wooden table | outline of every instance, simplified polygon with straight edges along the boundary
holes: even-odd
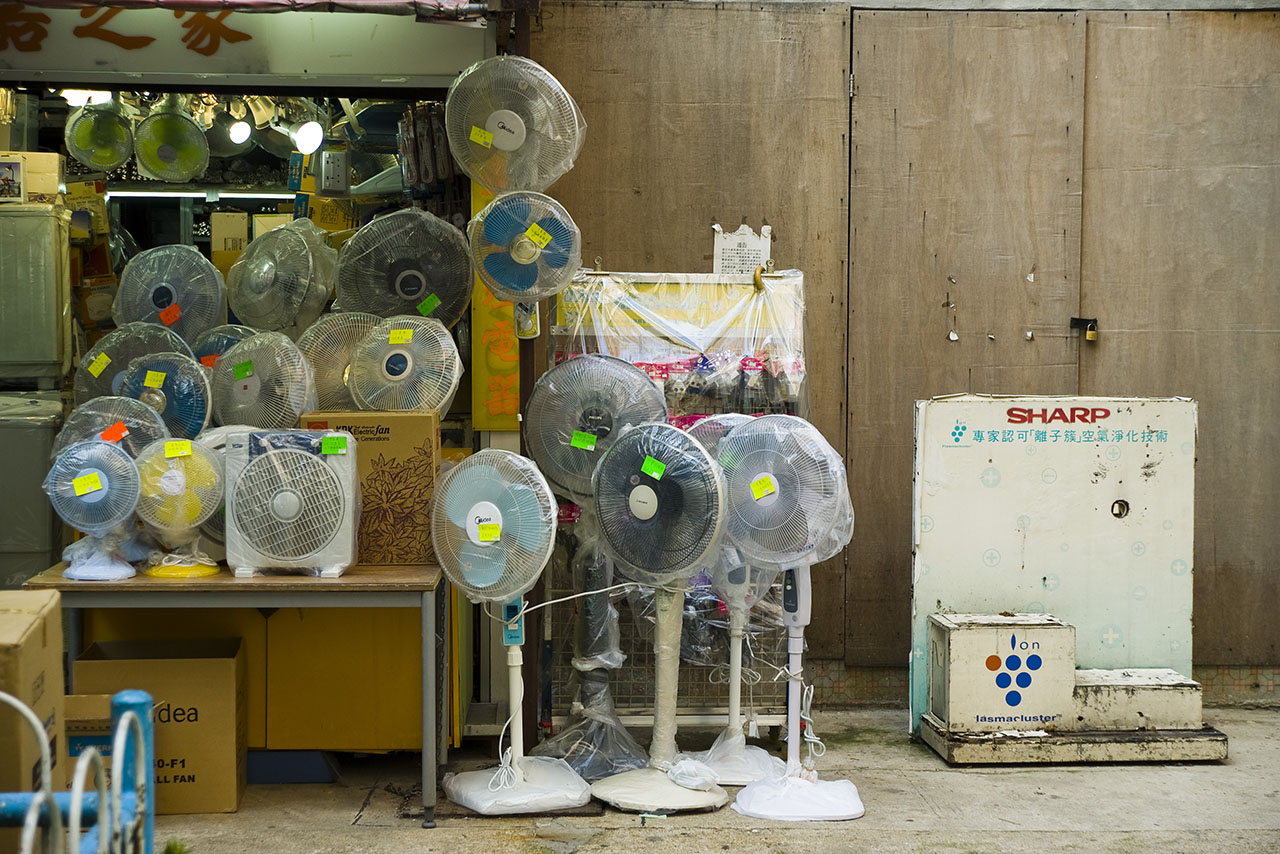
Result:
[[[183,579],[155,578],[141,574],[122,581],[79,581],[63,578],[64,562],[26,581],[25,589],[58,590],[67,616],[67,672],[69,681],[74,659],[82,649],[82,608],[252,608],[267,609],[325,607],[391,608],[418,607],[422,615],[422,795],[425,827],[434,827],[437,769],[437,686],[433,665],[436,659],[436,592],[443,578],[439,567],[351,567],[342,577],[330,578],[282,574],[237,578],[227,571],[205,578]]]

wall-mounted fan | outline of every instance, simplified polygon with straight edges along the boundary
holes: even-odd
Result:
[[[192,358],[180,353],[157,353],[138,357],[131,363],[122,383],[121,394],[147,404],[160,414],[171,434],[176,438],[190,439],[199,434],[209,422],[212,400],[209,378],[205,370]]]
[[[320,316],[333,294],[337,253],[325,243],[325,232],[304,217],[272,229],[251,242],[243,254],[230,268],[227,284],[228,303],[231,309],[243,323],[260,330],[281,331],[295,339]]]
[[[455,226],[427,212],[415,209],[404,209],[372,220],[343,244],[338,260],[337,303],[345,311],[363,311],[383,317],[405,314],[416,314],[438,320],[446,326],[453,326],[462,316],[469,302],[474,282],[465,236]]]
[[[225,466],[226,488],[226,532],[227,560],[237,576],[250,576],[261,569],[288,569],[326,577],[338,577],[356,560],[356,508],[360,499],[354,438],[347,432],[294,430],[270,432],[233,431],[227,437]]]
[[[140,480],[140,495],[136,510],[138,517],[172,553],[147,570],[147,574],[158,577],[200,577],[217,574],[220,570],[212,559],[199,554],[193,547],[201,526],[221,505],[223,500],[222,459],[218,453],[199,441],[166,439],[154,442],[137,457]]]
[[[499,768],[447,776],[443,785],[448,798],[481,814],[492,815],[538,812],[582,806],[590,799],[590,786],[562,759],[524,756],[522,709],[523,594],[533,587],[552,555],[558,507],[548,484],[532,461],[508,451],[487,449],[467,459],[449,471],[436,486],[431,515],[432,541],[440,564],[449,581],[473,602],[501,607],[508,657],[511,745]]]
[[[83,358],[75,377],[74,402],[79,405],[99,396],[120,394],[125,372],[134,358],[152,353],[173,352],[191,355],[190,347],[179,335],[165,327],[143,322],[131,322],[123,325],[109,333],[90,349]]]
[[[212,370],[221,356],[237,343],[255,335],[259,331],[248,326],[232,324],[224,324],[212,328],[200,334],[192,347],[195,358],[204,366]]]
[[[134,136],[134,151],[139,171],[145,177],[173,183],[188,182],[204,174],[209,162],[209,148],[203,130],[183,108],[181,96],[169,95],[153,109],[151,113],[138,124]]]
[[[842,459],[809,422],[793,416],[770,415],[730,429],[718,445],[718,458],[723,468],[727,498],[726,539],[751,565],[774,566],[783,570],[783,618],[788,628],[788,669],[791,675],[788,693],[788,739],[787,776],[751,783],[739,793],[733,808],[748,816],[777,820],[846,820],[860,817],[865,811],[854,784],[846,780],[822,781],[800,760],[801,734],[802,658],[805,628],[811,617],[811,564],[832,554],[835,543],[831,533],[851,505]]]
[[[113,98],[103,104],[89,104],[73,112],[69,117],[65,127],[64,140],[68,150],[73,158],[92,169],[107,172],[114,170],[125,164],[133,152],[133,133],[131,121],[124,115],[120,102]]]
[[[296,426],[301,415],[316,408],[316,391],[311,364],[290,338],[280,332],[264,332],[240,342],[225,353],[214,369],[212,383],[214,394],[214,421],[222,425],[240,424],[265,429],[288,429]]]
[[[114,554],[114,549],[128,535],[124,528],[133,516],[140,493],[139,473],[133,458],[119,445],[96,440],[71,444],[56,458],[43,485],[55,511],[70,526],[88,535],[86,539],[73,544],[64,555],[70,558],[70,566],[64,572],[65,577],[82,580],[118,580],[135,575],[133,567]]]
[[[118,444],[135,459],[141,451],[153,442],[171,435],[160,414],[147,404],[126,396],[105,396],[90,400],[74,409],[68,416],[54,443],[51,457],[56,457],[69,445],[83,441],[97,439]]]
[[[618,572],[633,581],[655,588],[655,708],[649,767],[593,782],[591,794],[621,809],[636,811],[673,811],[714,808],[724,804],[729,797],[711,778],[695,789],[679,785],[668,773],[677,761],[676,728],[677,693],[684,592],[691,576],[714,561],[725,513],[725,496],[719,468],[699,443],[684,432],[663,422],[625,429],[601,459],[593,477],[595,511],[600,524],[603,546],[613,559]]]
[[[385,319],[361,340],[352,359],[347,383],[358,408],[373,410],[435,410],[444,415],[451,405],[463,372],[463,366],[450,333],[438,320],[404,315]]]
[[[169,328],[190,344],[203,332],[213,327],[225,319],[225,299],[222,275],[212,263],[192,246],[169,245],[146,250],[133,257],[122,272],[112,314],[117,324],[141,321],[162,325]]]
[[[501,56],[479,61],[463,72],[450,86],[446,102],[445,126],[451,151],[466,174],[495,193],[510,190],[545,190],[572,167],[585,139],[586,123],[576,103],[556,78],[536,62],[518,56]]]
[[[581,264],[581,233],[566,210],[557,201],[541,193],[520,191],[500,195],[486,206],[471,222],[468,229],[472,262],[482,280],[495,296],[515,303],[517,335],[522,338],[537,338],[539,334],[537,301],[557,294],[568,285]]]
[[[298,339],[298,346],[311,363],[314,372],[319,409],[327,411],[343,411],[357,408],[348,384],[353,359],[360,341],[383,321],[381,317],[364,312],[343,311],[324,315],[306,329]]]

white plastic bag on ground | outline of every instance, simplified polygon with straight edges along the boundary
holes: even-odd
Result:
[[[549,812],[582,806],[590,800],[590,786],[562,759],[527,756],[515,761],[524,778],[504,786],[500,768],[446,775],[442,783],[446,795],[453,802],[484,815],[502,815]]]
[[[667,776],[673,782],[685,788],[701,791],[710,791],[716,786],[719,777],[714,770],[705,764],[689,757],[682,755],[677,757],[677,761],[667,770]]]
[[[798,776],[789,776],[754,783],[743,788],[738,794],[733,805],[734,810],[749,817],[781,821],[835,821],[857,819],[864,815],[865,809],[855,785],[848,780],[810,781]]]

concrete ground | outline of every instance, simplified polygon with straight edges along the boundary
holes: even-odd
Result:
[[[559,854],[666,849],[684,854],[704,852],[936,852],[942,854],[1066,851],[1095,852],[1280,852],[1280,710],[1206,709],[1205,719],[1230,737],[1230,758],[1224,762],[1200,764],[949,768],[927,747],[907,739],[905,710],[867,710],[819,713],[816,724],[829,749],[818,765],[824,778],[846,777],[856,783],[868,811],[860,821],[825,824],[781,824],[745,818],[727,807],[714,813],[684,814],[642,823],[638,816],[605,809],[601,815],[489,819],[444,815],[436,829],[422,830],[417,820],[398,817],[413,799],[403,796],[417,779],[417,769],[408,755],[343,759],[341,782],[324,785],[250,785],[238,814],[162,817],[157,820],[157,853],[170,838],[189,844],[192,854],[299,854],[315,852],[447,852],[451,854],[525,852]],[[493,764],[475,751],[451,755],[454,770]],[[711,734],[681,732],[682,747],[698,748]]]

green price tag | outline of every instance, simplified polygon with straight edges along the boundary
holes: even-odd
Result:
[[[597,440],[597,436],[591,433],[575,430],[572,435],[571,442],[571,447],[582,449],[590,451],[595,449]]]
[[[321,451],[323,455],[347,454],[347,436],[327,436],[322,438],[322,444]]]
[[[254,372],[253,362],[251,360],[239,363],[233,366],[233,374],[234,380],[238,381],[253,376]]]
[[[641,468],[642,473],[646,474],[656,480],[660,480],[665,471],[666,465],[650,456],[646,456]]]
[[[418,312],[424,316],[430,316],[439,305],[441,301],[435,294],[430,294],[416,306]]]

